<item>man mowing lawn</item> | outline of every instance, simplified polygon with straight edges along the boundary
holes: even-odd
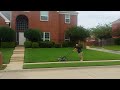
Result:
[[[80,59],[80,61],[83,61],[83,56],[82,47],[81,43],[80,45],[76,44],[76,46],[75,46],[73,51],[77,51],[78,55]]]

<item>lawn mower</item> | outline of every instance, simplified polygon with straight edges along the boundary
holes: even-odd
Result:
[[[59,62],[60,61],[67,61],[69,59],[67,57],[73,53],[73,51],[70,51],[70,52],[63,56],[61,56],[57,58]]]

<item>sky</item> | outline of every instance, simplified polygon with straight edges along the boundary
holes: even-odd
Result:
[[[78,26],[80,26],[80,25],[86,28],[92,28],[98,25],[99,24],[103,24],[101,25],[106,24],[108,24],[120,18],[120,11],[76,11],[79,13],[78,16]]]

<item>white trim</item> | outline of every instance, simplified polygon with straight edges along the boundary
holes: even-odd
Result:
[[[71,20],[70,20],[71,19],[71,15],[69,14],[65,14],[65,23],[70,24]],[[69,19],[69,20],[69,22],[66,22],[66,19]],[[70,18],[66,18],[66,15],[70,16],[68,17]]]
[[[64,41],[70,41],[70,36],[69,39],[66,39],[65,37],[65,33],[64,36]]]
[[[47,11],[48,13],[48,15],[44,15],[42,16],[47,16],[47,20],[42,20],[41,17],[41,12],[43,11],[40,11],[40,21],[49,21],[49,11]]]
[[[10,20],[11,24],[10,22],[10,27],[11,29],[12,19],[12,10],[10,13]]]
[[[45,35],[45,33],[49,33],[49,39],[48,39],[50,42],[50,32],[43,32],[43,38],[42,38],[44,42],[46,40]]]
[[[0,16],[5,20],[6,24],[7,22],[10,23],[10,19],[9,21],[0,11]]]
[[[74,15],[78,15],[78,12],[74,12],[70,11],[72,12],[64,11],[59,11],[59,14],[67,14]]]

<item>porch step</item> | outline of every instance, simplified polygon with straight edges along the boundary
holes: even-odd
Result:
[[[10,62],[21,62],[22,61],[23,63],[23,60],[10,60]]]
[[[24,54],[24,52],[14,51],[13,54]]]

